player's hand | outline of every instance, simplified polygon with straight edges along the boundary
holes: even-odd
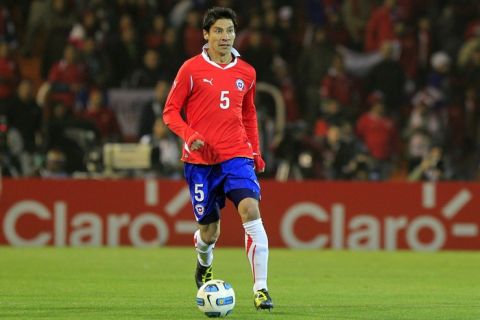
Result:
[[[265,171],[265,163],[260,154],[254,154],[253,158],[255,166],[256,167],[254,167],[257,172],[261,173]]]
[[[195,132],[186,140],[187,145],[191,151],[195,151],[200,149],[201,148],[205,145],[205,140],[203,136],[197,132]]]

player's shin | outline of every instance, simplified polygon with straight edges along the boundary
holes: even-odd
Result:
[[[215,243],[211,244],[210,245],[205,243],[201,238],[200,234],[200,230],[197,230],[194,235],[194,241],[197,253],[198,260],[201,265],[207,267],[211,265],[213,261],[213,250],[215,246]]]
[[[246,251],[251,267],[254,280],[254,286],[253,288],[254,292],[261,289],[267,289],[267,280],[268,258],[269,251],[268,246],[268,238],[261,219],[247,222],[243,224],[245,231],[245,243]]]

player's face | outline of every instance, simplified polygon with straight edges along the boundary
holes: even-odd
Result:
[[[209,32],[204,31],[204,37],[208,42],[210,50],[213,50],[213,52],[222,56],[225,55],[230,54],[233,43],[235,39],[235,31],[233,21],[229,19],[219,19],[211,26]]]

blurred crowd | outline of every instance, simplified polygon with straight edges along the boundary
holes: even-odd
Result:
[[[256,101],[263,154],[268,166],[264,176],[280,180],[297,179],[354,180],[408,180],[412,181],[477,180],[480,176],[480,2],[475,0],[247,0],[243,1],[225,0],[114,0],[4,0],[0,4],[0,164],[3,176],[24,177],[67,178],[83,173],[91,175],[103,173],[102,146],[106,143],[132,142],[151,145],[151,167],[146,173],[159,177],[176,178],[181,176],[182,166],[179,162],[181,143],[166,128],[161,118],[163,105],[176,72],[185,60],[199,53],[204,42],[201,24],[205,10],[214,5],[230,7],[237,12],[240,26],[235,45],[242,57],[256,68],[258,89]],[[151,90],[151,98],[140,106],[138,126],[134,135],[123,132],[109,94],[110,89]],[[261,88],[264,83],[281,97],[281,108],[276,97]],[[33,60],[39,62],[35,73],[26,70]]]

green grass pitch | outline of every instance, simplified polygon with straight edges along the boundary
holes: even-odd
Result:
[[[252,280],[244,250],[218,247],[215,251],[214,277],[230,282],[235,289],[237,302],[234,311],[227,319],[383,319],[480,319],[480,254],[475,252],[414,253],[410,252],[366,252],[272,249],[270,253],[269,288],[275,303],[274,311],[256,311],[253,306]],[[146,249],[123,248],[17,248],[0,247],[0,319],[173,319],[207,319],[195,306],[195,288],[193,278],[195,255],[193,248],[168,248]]]

